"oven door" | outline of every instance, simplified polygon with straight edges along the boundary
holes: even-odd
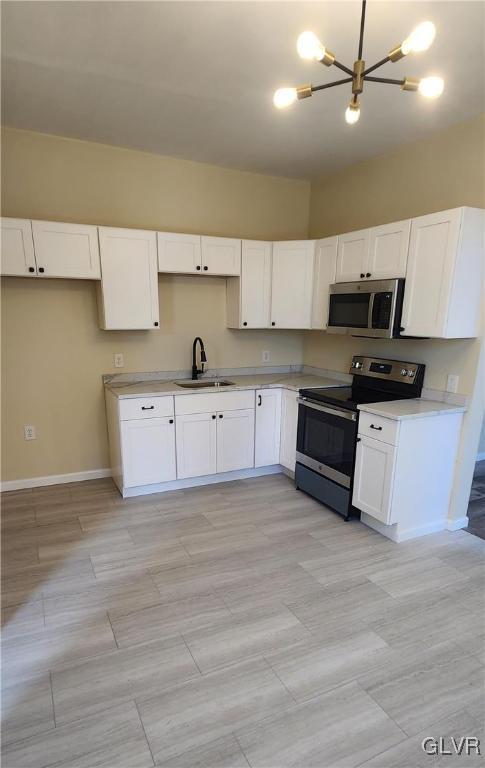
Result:
[[[298,398],[299,405],[296,460],[318,473],[345,487],[350,488],[353,473],[357,432],[357,413],[304,398]]]

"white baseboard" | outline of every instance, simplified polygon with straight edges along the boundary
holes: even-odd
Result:
[[[446,529],[450,531],[454,531],[468,527],[469,521],[468,516],[464,516],[455,520],[447,519],[446,524]]]
[[[245,479],[280,473],[283,471],[281,465],[271,465],[264,467],[233,471],[212,475],[195,477],[148,485],[128,488],[123,489],[122,494],[124,498],[130,498],[138,496],[183,489],[214,484],[236,480]]]
[[[367,514],[362,512],[361,515],[361,522],[370,527],[384,536],[390,539],[396,543],[400,543],[409,540],[441,531],[445,529],[445,521],[441,519],[435,521],[431,521],[425,524],[411,528],[404,529],[397,523],[391,525],[387,525]]]
[[[29,478],[0,482],[0,491],[2,492],[54,485],[68,483],[111,477],[111,469],[107,468],[66,474]]]

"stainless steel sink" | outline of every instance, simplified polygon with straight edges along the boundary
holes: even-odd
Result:
[[[174,384],[182,388],[195,389],[210,388],[214,388],[231,386],[235,383],[227,380],[221,379],[219,380],[192,380],[174,381]]]

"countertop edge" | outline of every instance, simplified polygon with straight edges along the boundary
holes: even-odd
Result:
[[[434,417],[444,415],[450,415],[458,413],[465,413],[468,409],[464,406],[449,404],[443,402],[426,400],[422,398],[407,401],[399,400],[377,403],[359,405],[357,410],[367,413],[398,421]],[[406,402],[413,403],[418,402],[423,409],[418,412],[402,413],[392,413],[392,405],[397,404],[401,405]]]

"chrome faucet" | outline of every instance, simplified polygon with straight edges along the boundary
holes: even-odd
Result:
[[[193,342],[192,359],[192,380],[198,380],[198,374],[204,374],[204,366],[207,362],[207,358],[206,355],[203,341],[200,337],[196,337]],[[201,368],[200,371],[197,367],[196,355],[197,341],[200,345],[200,360]]]

